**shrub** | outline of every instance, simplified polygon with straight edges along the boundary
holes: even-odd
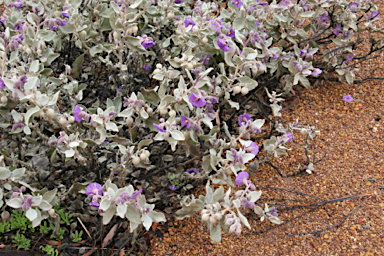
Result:
[[[296,122],[288,123],[281,120],[281,101],[300,86],[310,88],[311,83],[335,78],[353,84],[357,65],[382,51],[381,31],[375,25],[378,16],[377,7],[370,1],[323,0],[241,1],[155,1],[150,0],[78,1],[24,1],[5,1],[6,8],[0,18],[3,30],[0,36],[0,81],[2,144],[0,163],[0,207],[22,208],[34,227],[54,214],[52,207],[58,201],[83,193],[91,210],[96,208],[107,225],[115,215],[129,220],[131,232],[137,233],[143,225],[148,231],[153,222],[166,221],[164,214],[154,206],[163,210],[171,203],[176,217],[182,219],[200,212],[202,221],[207,222],[213,241],[221,241],[221,227],[230,233],[240,234],[243,226],[251,228],[244,214],[247,209],[274,223],[280,223],[276,209],[257,205],[261,193],[249,179],[248,171],[271,158],[286,154],[287,148],[298,132],[311,139],[320,133],[313,127]],[[59,183],[61,192],[52,186],[36,188],[30,185],[37,175],[42,182],[54,176],[55,169],[63,171],[69,166],[85,169],[85,175],[73,175]],[[356,53],[364,32],[369,36],[371,47],[360,56]],[[194,196],[190,189],[206,182],[206,195]],[[250,113],[244,111],[245,101],[255,100],[256,110]],[[303,171],[313,171],[313,161],[309,158]],[[182,195],[181,199],[165,197],[174,191]],[[240,190],[230,192],[236,183]],[[265,157],[259,157],[259,151],[265,151]],[[176,211],[178,201],[182,207]],[[229,186],[226,192],[223,185]]]

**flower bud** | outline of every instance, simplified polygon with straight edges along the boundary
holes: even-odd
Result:
[[[132,27],[132,32],[135,36],[137,34],[138,30],[138,26],[136,25]]]
[[[140,163],[140,158],[136,156],[132,156],[132,161],[133,165],[137,167]]]
[[[204,208],[201,212],[202,215],[207,214],[211,213],[210,212],[210,210],[205,209]]]
[[[9,221],[10,219],[10,213],[7,211],[3,211],[1,214],[1,218],[6,221]]]
[[[133,122],[133,118],[132,117],[128,117],[126,120],[126,124],[130,127],[132,126]]]
[[[208,38],[207,37],[203,37],[205,38],[202,38],[201,43],[202,41],[203,46],[204,45],[208,42]]]
[[[146,109],[146,111],[150,116],[153,112],[153,109],[149,107]]]
[[[168,111],[170,112],[168,113],[170,117],[175,117],[176,116],[176,112],[174,110],[170,110],[172,111]]]
[[[258,70],[257,66],[253,66],[255,67],[252,67],[251,72],[252,70],[252,74],[253,76],[257,75],[258,71]]]
[[[211,216],[209,219],[209,220],[211,224],[211,225],[216,226],[217,222],[218,222],[214,216]]]
[[[93,12],[93,13],[95,16],[99,16],[99,12],[96,8]]]
[[[170,12],[167,14],[167,18],[170,20],[174,19],[175,15],[173,12]]]
[[[208,214],[203,214],[202,217],[202,221],[208,221],[210,217],[210,215]]]
[[[156,63],[156,68],[161,70],[163,66],[161,65],[163,64],[158,63],[157,65]]]
[[[32,53],[32,51],[28,46],[25,50],[25,52],[29,55],[33,54]]]
[[[71,117],[68,117],[68,123],[74,123],[75,119],[73,116],[69,116]]]
[[[185,66],[186,69],[191,70],[193,69],[193,64],[191,63],[187,63]]]
[[[198,33],[200,31],[198,26],[194,26],[192,30],[193,33]]]
[[[49,215],[53,218],[57,217],[55,215],[55,210],[51,208],[51,209],[48,210]]]
[[[143,162],[147,161],[148,157],[147,158],[147,154],[145,154],[144,152],[140,154],[140,160]]]
[[[120,38],[120,33],[119,33],[116,31],[113,32],[113,37],[115,40],[119,40]]]
[[[222,219],[222,214],[218,212],[216,212],[213,216],[217,221],[218,219],[218,221]]]
[[[242,88],[239,86],[235,86],[233,89],[233,94],[235,95],[239,93],[240,93]]]
[[[159,110],[161,116],[162,115],[163,116],[167,114],[168,112],[169,111],[165,108],[163,108]]]
[[[142,151],[146,154],[147,158],[149,158],[150,154],[151,153],[147,150]]]
[[[87,32],[84,30],[80,32],[79,35],[80,39],[84,41],[85,39],[86,41]]]
[[[67,119],[63,117],[62,116],[59,120],[60,125],[65,126],[67,125]]]
[[[6,104],[8,100],[6,96],[3,95],[1,98],[1,103]]]
[[[60,11],[54,11],[52,16],[56,18],[60,17],[61,15]]]
[[[54,115],[54,113],[55,113],[53,109],[47,109],[46,112],[46,117],[49,117],[47,118],[52,119]]]
[[[249,91],[250,90],[246,87],[243,87],[241,90],[241,94],[243,95],[247,95]]]

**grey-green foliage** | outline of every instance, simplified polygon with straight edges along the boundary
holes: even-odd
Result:
[[[230,0],[227,9],[223,9],[217,14],[218,7],[215,1],[199,3],[198,9],[192,11],[187,1],[171,5],[168,0],[154,2],[150,0],[120,1],[89,0],[27,1],[20,8],[12,7],[13,1],[7,0],[2,20],[6,27],[0,38],[0,68],[1,72],[0,109],[0,126],[6,134],[19,137],[30,144],[26,154],[34,154],[37,147],[50,154],[50,162],[73,160],[85,165],[96,157],[99,164],[108,161],[102,171],[111,174],[118,170],[131,175],[133,169],[138,168],[153,172],[157,164],[151,162],[153,143],[164,140],[173,150],[184,149],[187,155],[196,155],[202,163],[202,172],[191,177],[233,187],[232,176],[247,169],[245,164],[256,157],[245,149],[253,143],[249,134],[267,129],[264,119],[257,119],[240,127],[238,137],[231,134],[226,123],[220,118],[218,105],[223,110],[223,104],[240,111],[241,104],[239,94],[246,96],[252,91],[266,88],[274,118],[280,116],[282,94],[293,93],[297,84],[310,89],[310,80],[335,74],[339,80],[353,83],[356,70],[351,62],[354,52],[355,38],[366,32],[376,35],[383,32],[376,27],[374,13],[378,8],[371,1],[359,0],[354,8],[348,0],[269,1],[268,5],[257,4],[252,0],[244,0],[242,7],[237,9]],[[56,191],[38,190],[21,181],[25,168],[12,170],[0,157],[0,208],[6,205],[19,209],[23,207],[34,228],[47,218],[57,200]],[[207,196],[181,198],[182,209],[178,213],[179,217],[189,217],[196,211],[208,210],[212,216],[221,211],[229,211],[227,220],[236,224],[249,226],[241,212],[238,198],[224,197],[222,187],[214,192],[207,184]],[[153,222],[165,221],[164,214],[154,211],[154,204],[147,204],[145,195],[141,195],[138,208],[146,210],[141,212],[128,204],[118,204],[111,198],[99,199],[105,225],[116,215],[130,220],[130,230],[135,232],[141,224],[148,230]],[[109,71],[108,85],[117,90],[116,97],[88,104],[84,92],[92,85],[84,82],[89,78],[96,78],[92,67],[102,65]],[[286,137],[277,135],[263,141],[268,157],[287,154]],[[275,122],[275,130],[280,134],[300,132],[311,138],[319,134],[313,127]],[[132,75],[142,70],[147,63],[155,68],[151,75],[157,85],[139,90],[134,86],[140,80]],[[120,189],[108,180],[104,188],[116,197],[121,193],[134,191],[131,184],[123,184]],[[220,225],[209,220],[209,225],[214,240],[219,241]],[[278,223],[268,213],[268,207],[255,206],[256,213]],[[209,102],[204,106],[198,106],[190,99],[192,93]],[[371,49],[379,51],[382,41],[379,37],[371,42]],[[60,56],[60,52],[66,50],[72,45],[73,59]],[[188,128],[180,123],[184,116],[194,127]],[[143,47],[146,41],[155,43],[153,47]],[[194,21],[195,25],[184,26],[186,20]],[[227,35],[231,28],[236,35],[232,38]],[[251,203],[257,202],[256,197],[252,190]],[[19,189],[18,195],[9,193],[11,189]],[[120,86],[128,93],[124,95],[118,91]],[[308,163],[308,173],[313,169],[313,163]],[[27,198],[33,202],[29,207],[25,205]],[[111,153],[117,157],[111,160],[106,157]],[[9,162],[12,157],[2,149]],[[192,178],[183,173],[179,179]],[[28,195],[21,191],[23,185],[28,191]],[[152,195],[151,203],[160,199]],[[20,30],[16,26],[20,22],[24,24]],[[67,225],[71,220],[62,217]],[[102,155],[92,154],[98,150]],[[44,133],[47,128],[51,134]],[[328,47],[332,43],[337,47]],[[125,130],[129,135],[122,135]]]

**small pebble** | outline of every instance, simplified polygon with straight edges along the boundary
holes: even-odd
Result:
[[[371,228],[370,227],[370,225],[362,225],[362,228],[367,229]]]
[[[187,249],[189,249],[191,247],[187,245],[187,246],[184,247]]]
[[[384,185],[383,185],[378,188],[380,189],[384,189]]]
[[[172,252],[166,252],[166,255],[172,255]]]
[[[382,118],[379,117],[375,118],[375,121],[380,121],[381,119]]]
[[[375,182],[376,180],[372,178],[369,178],[368,181]]]

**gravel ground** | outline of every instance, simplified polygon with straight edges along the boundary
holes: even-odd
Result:
[[[296,103],[290,110],[283,112],[283,119],[292,121],[299,117],[300,122],[314,125],[322,134],[309,144],[317,160],[327,154],[323,160],[315,165],[315,172],[311,175],[300,175],[283,179],[274,169],[265,164],[261,165],[259,171],[250,176],[256,186],[280,188],[297,191],[327,200],[359,195],[357,198],[329,203],[288,223],[263,234],[254,234],[274,226],[272,224],[255,220],[251,222],[252,230],[243,230],[243,235],[239,236],[223,234],[222,242],[218,244],[211,241],[204,225],[197,217],[171,222],[168,230],[163,237],[152,238],[150,255],[322,255],[384,255],[384,174],[384,125],[384,87],[381,80],[373,80],[363,83],[352,85],[327,82],[310,90],[300,91]],[[293,146],[288,157],[276,162],[284,176],[297,171],[297,165],[305,159],[304,151]],[[361,66],[356,78],[363,77],[374,69],[376,77],[384,77],[384,56],[379,57]],[[317,201],[316,199],[281,190],[263,189],[263,198]],[[279,212],[283,222],[303,213],[309,209],[298,209]],[[345,102],[341,97],[350,94],[356,99],[352,102]],[[291,205],[293,201],[279,201]],[[382,25],[384,19],[381,14]]]

